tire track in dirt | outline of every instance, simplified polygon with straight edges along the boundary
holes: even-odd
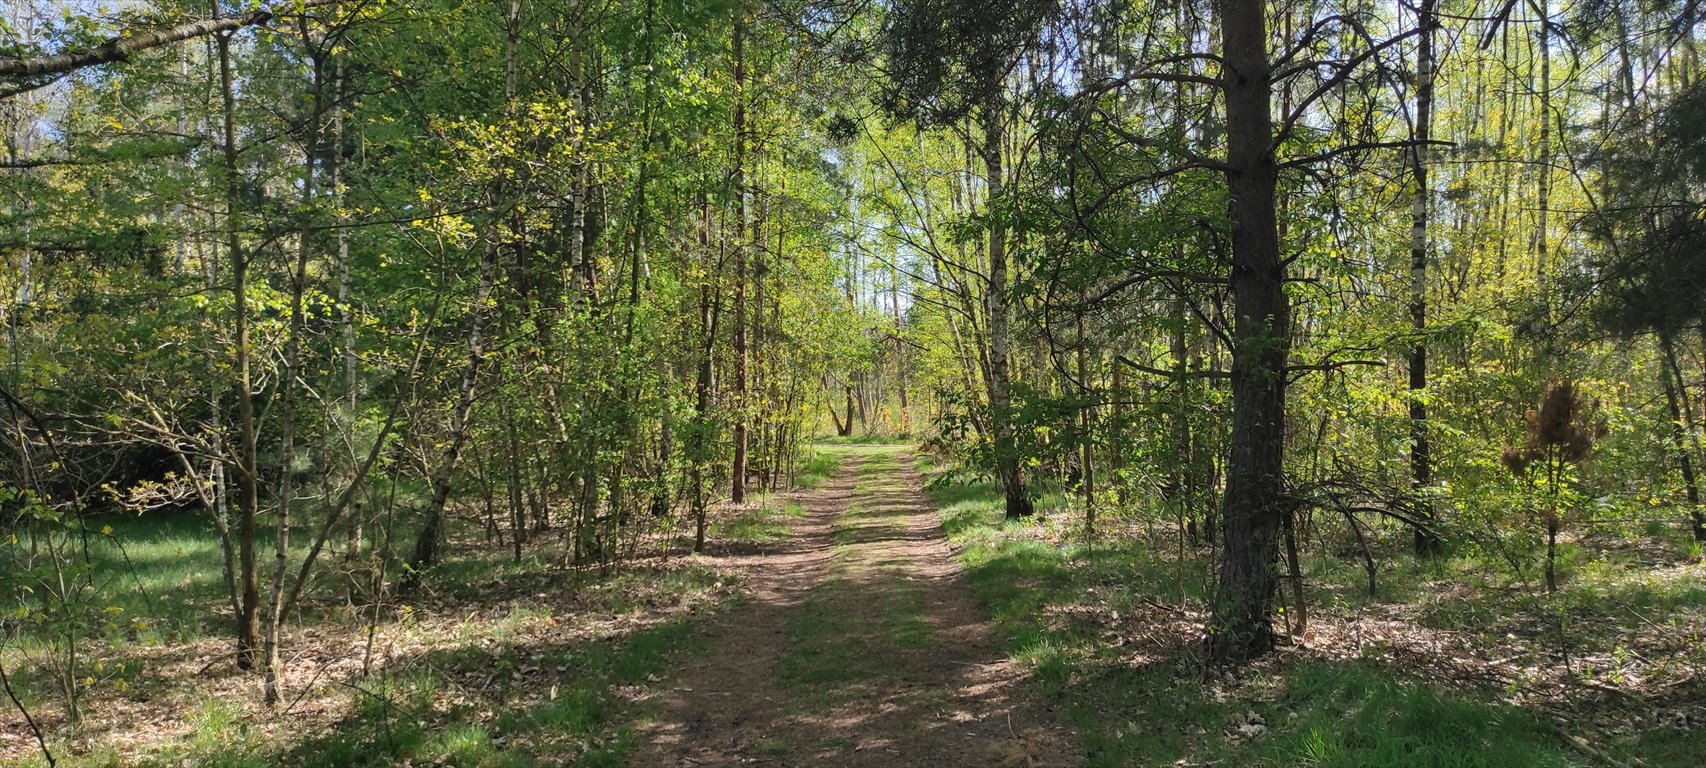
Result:
[[[730,558],[750,589],[749,603],[717,625],[705,651],[694,654],[671,687],[657,698],[658,719],[641,728],[634,766],[772,765],[777,766],[1071,766],[1081,764],[1074,738],[1057,724],[1051,710],[1026,697],[1023,670],[1009,660],[965,580],[904,448],[845,455],[838,473],[820,490],[794,497],[807,508],[789,540],[765,554]]]

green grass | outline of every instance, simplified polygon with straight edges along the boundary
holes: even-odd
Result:
[[[935,632],[928,622],[929,606],[923,587],[910,572],[880,565],[868,565],[878,571],[881,583],[876,590],[878,597],[876,608],[883,619],[888,641],[897,648],[920,650],[930,647],[935,642]],[[891,507],[881,506],[879,502],[892,501],[895,495],[910,496],[901,480],[896,453],[872,454],[860,468],[858,491],[862,494],[878,494],[879,506],[870,506],[867,499],[861,498],[849,509],[836,533],[840,534],[849,526],[860,526],[877,535],[898,532],[905,521],[905,514]]]
[[[794,485],[800,488],[811,489],[818,488],[839,470],[841,458],[836,452],[818,449],[814,446],[794,474]]]
[[[883,617],[889,641],[898,648],[921,650],[929,648],[936,643],[935,631],[928,621],[929,609],[927,597],[921,584],[905,576],[894,576],[878,603],[878,609]]]
[[[830,436],[818,437],[814,442],[828,445],[845,446],[894,445],[909,444],[910,438],[905,435],[895,435],[868,433],[846,436]]]
[[[147,652],[156,646],[230,636],[229,599],[221,567],[220,541],[209,517],[199,512],[164,510],[141,515],[107,514],[90,517],[87,546],[95,588],[72,612],[81,628],[77,650],[82,663],[77,676],[95,680],[83,694],[85,699],[110,697],[127,688],[148,685],[156,655]],[[61,621],[48,624],[21,622],[0,652],[0,663],[7,664],[17,694],[28,707],[57,711],[63,707],[62,695],[43,662],[62,651]],[[8,611],[19,605],[33,612],[43,609],[39,597],[50,593],[35,591],[8,595]],[[302,614],[311,622],[325,617],[318,606],[305,601]],[[306,552],[305,536],[298,536],[290,556],[297,562]],[[271,529],[257,533],[270,557]],[[47,614],[60,616],[57,604]],[[320,575],[327,578],[329,569],[321,568]]]
[[[767,499],[762,505],[744,510],[735,518],[714,522],[707,534],[711,540],[726,543],[771,543],[787,539],[790,533],[791,520],[803,517],[806,513],[805,507],[797,503],[773,504]]]
[[[1564,751],[1540,715],[1529,710],[1492,702],[1488,697],[1442,691],[1418,681],[1395,677],[1391,671],[1363,662],[1333,663],[1307,662],[1288,669],[1275,702],[1269,708],[1275,718],[1284,712],[1284,727],[1259,751],[1270,758],[1315,766],[1407,765],[1421,766],[1561,766],[1574,764],[1575,756]]]
[[[1397,670],[1366,661],[1292,661],[1245,673],[1227,693],[1207,684],[1194,654],[1194,638],[1177,637],[1171,647],[1147,648],[1135,656],[1110,642],[1095,619],[1048,619],[1065,607],[1093,605],[1101,611],[1123,613],[1144,597],[1175,603],[1181,596],[1200,604],[1210,580],[1204,558],[1173,559],[1133,541],[1102,541],[1091,558],[1080,546],[1053,544],[1028,530],[1036,521],[1010,523],[1002,520],[999,495],[987,484],[941,486],[930,491],[981,602],[991,610],[1015,657],[1034,666],[1033,681],[1041,697],[1059,702],[1063,718],[1080,733],[1089,766],[1200,764],[1271,766],[1567,766],[1581,763],[1536,712],[1500,703],[1488,694],[1441,689]],[[1251,714],[1261,721],[1260,736],[1244,739],[1236,730]],[[1045,517],[1061,506],[1057,496],[1038,505]]]
[[[776,668],[777,679],[787,685],[840,687],[874,675],[882,663],[881,639],[860,624],[855,612],[846,609],[847,601],[860,599],[861,587],[836,579],[829,579],[814,587],[801,608],[787,623],[786,631],[790,641]]]
[[[99,590],[100,609],[112,619],[104,634],[108,641],[149,645],[222,636],[230,632],[229,620],[218,615],[221,609],[228,610],[229,598],[222,570],[218,533],[206,512],[161,510],[138,515],[112,514],[94,516],[89,523],[90,529],[106,532],[88,537],[90,559]],[[445,581],[499,577],[538,568],[548,554],[536,554],[523,565],[512,565],[504,553],[491,548],[444,565],[456,577]],[[336,549],[342,539],[332,541],[319,557],[310,596],[343,589]],[[294,524],[289,559],[293,571],[308,551],[318,522],[310,520]],[[265,557],[264,572],[270,575],[273,528],[262,526],[256,533]],[[307,620],[323,617],[322,606],[309,599],[303,606]],[[396,536],[412,536],[412,531],[402,530]]]
[[[228,602],[217,533],[207,515],[191,512],[161,511],[140,516],[124,515],[105,516],[90,525],[110,528],[112,535],[91,539],[90,555],[96,572],[110,579],[104,593],[106,601],[123,612],[121,625],[131,629],[131,638],[145,643],[192,640],[229,631],[229,627],[208,609]],[[263,541],[272,541],[268,530]]]
[[[430,673],[404,680],[362,706],[326,736],[300,745],[281,757],[284,763],[308,766],[431,764],[466,766],[521,766],[557,764],[565,761],[580,765],[622,765],[635,743],[621,705],[613,698],[612,687],[638,683],[663,669],[671,651],[688,646],[694,637],[689,623],[677,621],[641,630],[619,640],[590,643],[514,647],[502,650],[494,661],[482,647],[432,654],[416,664],[425,669],[494,669],[500,689],[471,697],[464,683],[451,688]],[[540,681],[529,681],[519,696],[510,684],[517,674],[546,676],[553,681],[542,697]]]
[[[854,443],[842,442],[836,443],[816,442],[810,446],[815,453],[826,454],[841,459],[849,457],[867,457],[877,455],[893,455],[910,448],[912,444],[895,442],[872,442]]]
[[[109,765],[255,767],[282,765],[310,768],[401,765],[490,766],[580,765],[585,766],[623,766],[634,746],[631,715],[612,693],[615,686],[636,684],[666,670],[671,655],[694,647],[698,636],[690,622],[679,620],[641,629],[622,638],[596,642],[506,646],[495,651],[479,645],[432,652],[395,671],[352,683],[353,712],[324,732],[304,741],[278,744],[259,736],[239,707],[217,699],[206,699],[186,716],[194,731],[190,738],[141,757],[102,753],[60,756],[60,766],[92,767]],[[486,690],[477,689],[478,671],[491,676]],[[511,672],[548,679],[518,681]],[[446,669],[462,672],[456,679],[444,676]]]

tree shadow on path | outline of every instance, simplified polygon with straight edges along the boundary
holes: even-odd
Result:
[[[669,692],[660,698],[658,720],[637,733],[641,742],[634,766],[761,764],[789,766],[1064,766],[1081,764],[1073,737],[1059,726],[1049,708],[1027,698],[1023,670],[1011,664],[947,545],[937,516],[923,498],[909,455],[899,449],[850,459],[822,489],[800,499],[807,509],[789,542],[739,563],[752,592],[748,605],[721,623],[707,651],[693,658]]]

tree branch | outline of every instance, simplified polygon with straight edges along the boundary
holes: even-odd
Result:
[[[1406,149],[1418,146],[1431,146],[1450,147],[1455,146],[1455,142],[1440,140],[1418,141],[1414,140],[1362,142],[1341,146],[1328,151],[1286,161],[1280,165],[1283,170],[1321,162],[1346,154],[1383,149]]]
[[[1170,379],[1189,378],[1231,379],[1231,372],[1211,369],[1184,371],[1183,372],[1152,367],[1135,361],[1124,355],[1116,355],[1115,360],[1137,371]]]
[[[1362,64],[1421,31],[1417,29],[1410,29],[1377,44],[1371,43],[1369,47],[1356,55],[1339,62],[1324,62],[1323,66],[1334,67],[1334,74],[1323,81],[1299,101],[1289,114],[1283,115],[1279,128],[1275,132],[1273,143],[1276,147],[1291,135],[1298,121],[1314,103],[1345,83]]]
[[[84,68],[128,60],[135,53],[176,42],[267,23],[278,17],[332,4],[339,0],[287,0],[269,7],[231,16],[184,23],[167,28],[138,33],[118,35],[91,49],[31,57],[0,58],[0,76],[25,77],[48,75],[60,76]],[[42,87],[52,80],[33,86],[22,86],[22,90],[7,92],[8,96]]]

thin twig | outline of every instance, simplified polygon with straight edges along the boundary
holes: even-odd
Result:
[[[10,682],[9,676],[6,672],[3,664],[0,664],[0,684],[3,684],[6,693],[16,708],[24,718],[50,768],[56,765],[56,759],[48,746],[42,731],[26,707],[16,694]]]

